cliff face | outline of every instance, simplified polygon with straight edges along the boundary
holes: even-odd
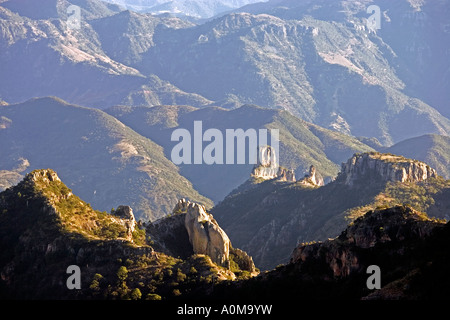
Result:
[[[366,175],[370,175],[371,177],[380,179],[384,182],[416,182],[423,181],[431,177],[438,177],[436,170],[424,163],[419,161],[404,158],[404,157],[389,154],[373,153],[365,153],[361,154],[355,155],[346,162],[342,164],[340,175],[344,180],[344,184],[351,186],[357,179]]]
[[[132,208],[129,206],[120,206],[114,211],[113,215],[119,218],[120,218],[119,223],[120,223],[126,228],[127,236],[127,240],[133,241],[132,240],[133,236],[132,235],[136,228],[137,223],[134,216]]]
[[[147,229],[156,242],[157,246],[167,253],[173,255],[178,255],[182,257],[187,257],[192,254],[201,254],[208,255],[213,262],[228,269],[231,269],[231,259],[240,270],[254,273],[256,270],[253,260],[246,252],[231,246],[231,242],[228,236],[218,224],[211,214],[206,211],[204,206],[183,199],[179,199],[173,210],[174,215],[166,218],[161,219],[149,225]]]
[[[370,211],[364,216],[356,220],[350,225],[335,239],[309,245],[301,245],[295,248],[291,256],[291,263],[295,263],[304,264],[313,261],[319,265],[326,266],[324,270],[328,269],[328,272],[335,277],[346,277],[354,273],[363,272],[368,265],[381,263],[375,255],[371,257],[363,250],[370,250],[376,246],[388,243],[396,247],[393,251],[386,250],[386,255],[397,254],[403,254],[405,250],[401,249],[404,245],[414,241],[420,241],[431,235],[432,231],[437,227],[442,227],[442,224],[431,220],[425,215],[407,207],[395,207],[383,210]]]
[[[322,176],[318,173],[313,165],[310,166],[309,174],[305,175],[305,177],[301,180],[298,182],[304,185],[318,186],[322,186],[324,185],[324,181]]]
[[[267,180],[276,179],[280,181],[294,182],[296,181],[295,174],[294,170],[280,167],[278,162],[277,157],[275,150],[270,146],[261,146],[258,151],[258,160],[257,164],[253,168],[251,176],[257,178],[261,178]]]
[[[337,237],[320,243],[302,244],[293,251],[290,263],[282,265],[255,278],[252,282],[234,286],[235,290],[226,292],[228,296],[232,295],[235,299],[244,298],[251,293],[255,299],[271,296],[281,300],[340,300],[366,300],[370,299],[407,300],[447,300],[449,296],[448,287],[450,283],[448,276],[449,264],[450,224],[429,218],[424,214],[403,205],[386,209],[370,211],[350,225]],[[378,266],[381,288],[373,289],[368,286],[369,282],[374,274],[368,270],[368,266]]]
[[[204,206],[182,199],[175,205],[174,212],[179,214],[184,212],[185,216],[184,224],[189,236],[189,240],[192,245],[194,253],[199,254],[205,254],[209,256],[214,263],[229,268],[229,263],[230,241],[227,235],[219,226],[212,216],[206,212],[206,210]]]

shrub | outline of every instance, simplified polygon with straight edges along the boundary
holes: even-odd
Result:
[[[121,266],[118,270],[117,272],[117,276],[119,281],[122,282],[126,281],[128,275],[128,271],[126,267],[125,266]]]
[[[131,295],[131,299],[134,300],[140,300],[142,298],[142,294],[140,290],[138,289],[140,288],[136,288],[132,290]]]

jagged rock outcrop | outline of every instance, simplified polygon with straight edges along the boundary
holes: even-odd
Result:
[[[233,260],[238,266],[240,270],[248,271],[255,274],[256,270],[252,257],[245,252],[237,248],[233,248],[230,240],[224,230],[218,224],[211,214],[207,212],[204,206],[183,199],[179,199],[173,210],[174,216],[162,219],[154,223],[149,230],[153,234],[157,234],[162,235],[159,242],[166,248],[171,247],[173,252],[178,252],[180,247],[186,247],[182,240],[187,237],[193,249],[185,249],[184,255],[188,254],[192,251],[196,254],[204,254],[209,256],[213,262],[226,268],[230,268],[230,261]],[[177,228],[178,245],[173,245],[174,241],[174,236],[170,236],[168,230],[173,230]],[[185,230],[180,230],[181,221],[184,221],[184,226]]]
[[[295,182],[296,180],[295,174],[294,170],[290,169],[282,168],[284,167],[279,167],[277,174],[277,181],[291,182]]]
[[[30,180],[34,182],[43,181],[41,182],[48,183],[52,181],[61,181],[56,172],[50,169],[43,169],[41,170],[36,170],[30,173],[26,176],[25,180]]]
[[[366,176],[379,179],[384,182],[416,182],[423,181],[431,177],[438,177],[436,170],[425,163],[415,160],[407,159],[403,157],[390,154],[385,154],[372,152],[370,153],[356,154],[345,163],[342,164],[339,176],[344,179],[344,183],[351,186],[355,181],[361,177]]]
[[[279,168],[277,159],[277,155],[275,154],[275,150],[270,146],[263,146],[258,148],[258,156],[257,163],[254,167],[252,172],[252,176],[261,178],[269,180],[269,179],[273,179],[278,177],[278,172]]]
[[[251,174],[252,177],[261,178],[267,180],[276,179],[279,181],[296,182],[294,170],[284,168],[279,166],[275,149],[268,145],[259,147],[258,154],[258,162],[254,167]]]
[[[322,176],[317,172],[316,168],[312,165],[311,165],[309,170],[309,174],[305,175],[305,177],[301,180],[300,181],[301,184],[307,185],[318,186],[322,186],[324,185],[324,181]]]
[[[252,257],[250,256],[244,251],[240,249],[231,247],[230,249],[230,253],[235,257],[232,259],[236,262],[241,270],[245,270],[250,272],[252,273],[256,272],[256,270]]]
[[[397,246],[401,248],[401,243],[413,242],[428,237],[436,227],[442,227],[443,224],[430,219],[425,215],[409,207],[399,206],[383,210],[370,211],[363,216],[357,219],[342,232],[339,237],[322,242],[311,244],[303,244],[295,248],[291,256],[290,263],[308,263],[312,262],[318,265],[327,266],[334,277],[344,277],[348,276],[354,272],[360,272],[367,267],[369,258],[362,250],[369,249],[384,243],[392,243],[394,248]],[[394,249],[397,254],[404,249]],[[386,254],[391,254],[387,249]]]
[[[229,268],[229,263],[230,241],[227,235],[219,226],[211,214],[207,213],[205,207],[202,205],[181,199],[179,200],[174,209],[174,213],[185,213],[185,226],[189,236],[189,240],[193,247],[194,253],[208,255],[214,263]]]
[[[133,212],[132,208],[130,206],[126,206],[120,205],[113,213],[113,215],[119,218],[120,218],[120,223],[126,227],[127,231],[127,239],[132,240],[132,233],[135,231],[137,222],[136,221]]]

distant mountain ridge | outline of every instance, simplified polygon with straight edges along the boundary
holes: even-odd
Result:
[[[151,139],[163,147],[166,157],[170,158],[172,148],[178,143],[171,141],[171,133],[178,128],[188,129],[192,134],[194,121],[202,121],[203,130],[210,128],[218,129],[223,133],[228,129],[279,129],[280,153],[277,157],[280,165],[289,170],[293,170],[296,176],[301,178],[308,172],[312,163],[328,182],[337,175],[340,163],[346,160],[355,152],[375,151],[357,139],[342,133],[335,132],[304,121],[290,114],[286,111],[263,108],[253,105],[246,105],[232,110],[221,108],[197,108],[185,106],[169,106],[139,107],[117,106],[104,110],[140,134]],[[198,191],[216,202],[221,200],[231,191],[247,180],[254,166],[246,161],[246,165],[180,165],[180,172],[191,181]]]
[[[241,12],[231,13],[199,25],[179,18],[123,11],[116,6],[92,0],[86,2],[49,0],[36,7],[36,2],[12,0],[0,4],[1,51],[0,60],[4,77],[0,77],[0,97],[10,103],[18,103],[34,97],[57,96],[71,103],[104,109],[113,105],[148,106],[166,104],[189,105],[196,107],[220,106],[232,109],[248,103],[270,108],[284,109],[306,121],[354,136],[375,137],[385,146],[416,136],[427,134],[449,135],[450,127],[445,99],[447,90],[445,68],[436,67],[432,61],[449,61],[444,50],[434,50],[437,43],[445,46],[447,34],[441,25],[445,10],[434,9],[429,1],[420,6],[420,13],[406,1],[382,2],[384,28],[375,34],[367,31],[365,24],[365,7],[369,2],[338,2],[324,1],[309,9],[310,2],[285,1],[246,6]],[[421,14],[425,15],[428,28],[437,28],[432,38],[418,36],[417,40],[436,59],[421,59],[420,46],[412,46],[409,51],[404,51],[402,32],[419,28]],[[80,6],[82,18],[81,30],[68,29],[66,7],[72,3]],[[416,63],[421,65],[417,75],[413,72]],[[428,84],[419,87],[423,78]],[[39,11],[40,17],[32,15]]]
[[[140,12],[150,12],[154,14],[169,14],[182,17],[190,17],[198,19],[203,19],[210,18],[219,14],[256,2],[260,2],[260,0],[176,0],[172,1],[168,0],[105,0],[108,2],[116,4],[128,9]]]

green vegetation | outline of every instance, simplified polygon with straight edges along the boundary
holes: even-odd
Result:
[[[178,259],[159,253],[156,255],[142,255],[129,258],[127,266],[121,265],[117,270],[116,274],[108,278],[95,274],[89,288],[90,295],[95,298],[118,299],[128,299],[137,300],[141,299],[154,300],[161,300],[177,298],[185,298],[194,297],[197,293],[202,292],[213,283],[219,280],[219,274],[225,274],[225,270],[212,263],[210,257],[199,255],[195,255],[185,260]]]
[[[127,205],[132,207],[137,220],[153,220],[171,212],[173,205],[182,196],[210,207],[213,203],[207,198],[199,194],[188,180],[179,174],[179,170],[170,160],[165,157],[163,148],[151,140],[140,135],[110,115],[102,111],[69,104],[57,98],[43,98],[28,101],[19,105],[2,107],[0,114],[9,118],[18,125],[8,128],[9,137],[3,146],[0,161],[7,167],[17,167],[17,161],[6,158],[12,151],[15,145],[20,145],[20,150],[26,150],[27,154],[17,154],[29,162],[27,170],[40,169],[32,166],[39,163],[45,163],[48,168],[58,168],[58,173],[75,194],[79,195],[94,208],[103,211],[109,211],[112,206]],[[4,180],[13,181],[19,173],[13,174],[0,171],[0,185]],[[35,143],[35,133],[39,133],[41,143]],[[48,119],[52,119],[52,125],[48,125]],[[30,123],[27,119],[34,119]],[[76,203],[71,204],[76,207]]]

